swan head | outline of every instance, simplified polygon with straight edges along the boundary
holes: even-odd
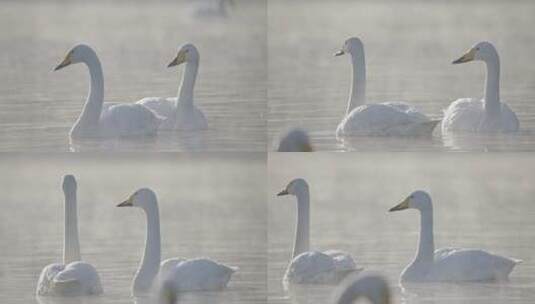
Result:
[[[185,62],[198,62],[199,60],[199,53],[197,49],[193,44],[189,43],[188,43],[181,46],[176,56],[168,65],[168,67],[171,67],[179,65]]]
[[[425,210],[431,208],[431,197],[427,192],[418,190],[412,193],[403,201],[389,210],[391,212],[395,211],[399,211],[407,209],[412,209]]]
[[[292,195],[296,196],[301,193],[306,192],[307,192],[309,188],[308,184],[304,179],[300,178],[296,178],[289,183],[284,190],[280,191],[277,195],[278,196]]]
[[[85,58],[87,58],[88,54],[94,53],[94,51],[87,45],[83,44],[79,44],[75,46],[66,54],[66,55],[63,61],[58,65],[54,68],[54,72],[72,64],[83,62]]]
[[[347,39],[344,44],[342,48],[337,52],[333,55],[336,56],[340,56],[345,54],[348,53],[353,56],[360,56],[364,55],[364,47],[362,42],[359,38],[355,37],[350,37],[352,38]]]
[[[151,189],[143,188],[138,190],[128,197],[129,198],[116,206],[119,207],[137,207],[141,208],[145,210],[151,208],[157,204],[157,198],[155,193]]]
[[[489,42],[484,41],[478,43],[471,48],[464,54],[458,59],[453,61],[452,64],[457,64],[464,63],[472,61],[485,61],[492,60],[497,57],[497,52],[494,46]]]
[[[62,182],[63,191],[66,193],[75,193],[77,189],[77,183],[75,177],[72,175],[65,175],[63,178],[63,184]]]
[[[280,140],[278,149],[276,150],[279,152],[312,152],[313,150],[309,137],[306,131],[297,128],[291,130]]]
[[[354,301],[360,298],[366,298],[373,304],[390,304],[390,290],[387,281],[382,276],[374,274],[366,274],[364,275],[350,276],[342,282],[334,293],[335,297],[334,303],[341,304],[349,304],[354,303]]]

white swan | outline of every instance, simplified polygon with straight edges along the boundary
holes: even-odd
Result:
[[[388,283],[382,276],[373,274],[366,274],[353,277],[349,277],[340,284],[334,292],[334,299],[333,303],[338,304],[351,304],[355,301],[362,298],[369,300],[371,304],[390,304],[390,292]]]
[[[295,128],[290,130],[280,139],[278,149],[277,147],[277,152],[312,152],[313,150],[309,137],[306,131],[298,128]]]
[[[125,201],[119,204],[118,207],[136,207],[140,208],[145,212],[147,220],[147,231],[145,249],[141,263],[134,277],[132,288],[132,292],[134,296],[143,295],[151,291],[157,277],[162,281],[170,281],[174,283],[177,291],[215,290],[219,290],[225,287],[236,269],[224,265],[205,258],[190,259],[176,258],[168,259],[160,263],[161,255],[160,250],[160,229],[158,205],[155,193],[151,189],[144,188],[135,192]]]
[[[56,71],[75,63],[85,63],[89,69],[90,77],[90,91],[82,111],[80,115],[70,131],[71,138],[94,137],[139,136],[146,135],[155,135],[160,124],[162,123],[163,119],[147,108],[141,105],[135,104],[113,103],[103,104],[104,90],[104,85],[103,74],[100,62],[94,50],[88,46],[83,44],[79,44],[71,49],[67,54],[65,58],[54,70]]]
[[[349,53],[352,65],[352,82],[350,95],[345,116],[338,126],[336,132],[337,137],[360,135],[365,136],[430,136],[439,120],[431,120],[408,104],[403,102],[389,102],[374,104],[366,104],[366,73],[364,49],[363,44],[359,38],[353,37],[345,41],[343,48],[334,55],[338,56]]]
[[[277,196],[292,195],[297,196],[297,221],[295,242],[291,261],[287,268],[284,278],[284,283],[303,284],[328,284],[337,283],[346,276],[351,273],[362,270],[361,268],[357,268],[354,260],[349,254],[335,250],[329,250],[324,252],[314,251],[309,251],[309,227],[310,223],[309,192],[309,188],[307,182],[303,179],[298,178],[293,180],[287,185],[286,189],[278,193]]]
[[[178,90],[178,96],[165,98],[157,97],[150,97],[144,98],[136,103],[146,106],[160,115],[167,119],[160,128],[165,129],[200,130],[208,128],[207,122],[203,112],[194,105],[193,92],[199,66],[199,53],[196,47],[192,44],[186,44],[179,48],[176,58],[167,67],[171,67],[186,63],[181,83]]]
[[[431,282],[448,281],[452,282],[467,281],[483,281],[502,280],[506,279],[516,264],[521,261],[492,254],[482,250],[476,249],[450,248],[444,248],[434,251],[433,222],[433,210],[430,196],[425,191],[415,191],[402,202],[388,211],[397,211],[410,208],[419,210],[421,217],[419,245],[416,256],[412,262],[404,269],[399,280],[410,282]]]
[[[485,133],[508,132],[516,132],[519,128],[519,122],[515,114],[506,103],[500,101],[499,87],[500,71],[500,63],[498,54],[494,46],[488,42],[480,42],[473,47],[461,57],[452,63],[457,64],[473,61],[483,61],[486,65],[487,70],[484,96],[482,100],[467,98],[461,98],[451,103],[449,107],[445,110],[442,122],[442,133],[455,132],[478,132]]]
[[[56,263],[46,266],[42,271],[36,289],[36,294],[40,296],[64,296],[87,295],[97,295],[103,292],[98,274],[92,265],[81,261],[80,249],[78,235],[77,212],[77,200],[76,196],[77,186],[74,176],[70,175],[66,175],[63,179],[63,189],[65,197],[65,214],[63,264]]]

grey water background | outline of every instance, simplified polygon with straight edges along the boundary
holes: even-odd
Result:
[[[535,47],[534,21],[535,1],[424,1],[420,0],[398,1],[383,0],[343,1],[298,0],[294,1],[270,0],[268,4],[268,102],[269,110],[268,121],[269,145],[272,149],[279,134],[289,128],[299,126],[309,131],[316,150],[360,151],[535,151],[535,65],[531,64]],[[431,140],[384,138],[359,138],[343,142],[335,140],[335,130],[345,113],[351,78],[351,66],[347,56],[333,57],[333,53],[342,47],[345,40],[352,36],[361,37],[365,47],[367,76],[367,103],[406,100],[434,119],[441,119],[443,110],[453,101],[463,97],[483,97],[485,68],[482,62],[454,65],[450,64],[478,41],[488,40],[495,44],[501,58],[501,100],[507,102],[517,114],[520,121],[520,133],[512,135],[476,135],[442,136],[438,129]]]
[[[265,303],[266,269],[266,220],[265,155],[255,153],[202,155],[172,154],[71,154],[4,154],[0,159],[2,194],[0,221],[0,303],[36,303],[35,288],[41,270],[50,263],[61,262],[63,246],[63,194],[61,186],[62,175],[72,172],[78,179],[78,207],[81,254],[84,261],[93,264],[100,273],[104,294],[98,297],[61,299],[40,297],[41,303],[135,303],[130,296],[132,279],[143,254],[146,229],[145,217],[139,208],[116,208],[118,204],[139,188],[148,186],[156,192],[159,202],[162,248],[162,259],[173,257],[209,257],[225,264],[240,267],[226,289],[220,292],[185,293],[180,295],[180,303]]]
[[[305,178],[311,187],[311,250],[338,249],[351,253],[365,270],[381,273],[389,280],[394,296],[393,303],[421,304],[490,304],[507,303],[526,304],[535,302],[535,264],[533,260],[535,249],[535,210],[534,197],[535,163],[532,156],[526,153],[469,153],[465,154],[445,153],[361,153],[310,153],[303,155],[288,153],[273,153],[269,154],[268,191],[268,303],[329,303],[333,287],[313,286],[284,290],[281,280],[290,258],[294,239],[296,215],[296,200],[294,196],[276,197],[277,193],[296,177]],[[413,210],[389,213],[388,209],[399,203],[413,191],[418,189],[428,191],[433,199],[435,248],[450,247],[478,248],[524,260],[511,274],[509,282],[495,283],[423,284],[407,286],[403,292],[398,284],[399,274],[416,254],[419,230],[419,214]]]
[[[266,126],[266,5],[265,1],[234,1],[235,5],[227,8],[226,16],[198,16],[197,11],[204,1],[68,1],[55,0],[51,1],[2,1],[0,13],[0,45],[2,49],[0,56],[0,151],[189,151],[193,150],[212,151],[265,151]],[[72,46],[83,41],[94,48],[102,63],[104,75],[105,102],[133,102],[148,96],[176,97],[183,67],[168,69],[167,65],[176,54],[180,45],[189,42],[197,45],[201,58],[195,90],[195,103],[207,115],[209,130],[191,133],[162,131],[157,138],[134,140],[94,140],[70,143],[68,136],[69,130],[80,113],[88,92],[89,74],[84,65],[74,65],[57,72],[51,70],[61,61]]]

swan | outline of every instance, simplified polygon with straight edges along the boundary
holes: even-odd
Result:
[[[193,102],[193,92],[199,66],[199,60],[200,56],[198,50],[193,44],[187,43],[179,48],[178,54],[168,66],[171,67],[179,65],[185,62],[186,64],[181,83],[178,90],[178,96],[165,98],[157,97],[148,97],[142,99],[136,103],[145,106],[154,111],[159,115],[167,118],[160,128],[165,129],[200,130],[208,128],[206,119],[202,111],[195,106]]]
[[[400,281],[413,282],[449,282],[484,281],[505,280],[516,265],[522,261],[500,256],[478,249],[450,248],[444,248],[434,251],[433,224],[433,211],[431,198],[428,193],[421,191],[415,191],[402,202],[389,210],[390,212],[408,209],[415,209],[420,211],[421,220],[419,245],[415,258],[403,271],[400,277]]]
[[[310,222],[309,197],[309,187],[307,183],[304,179],[298,178],[291,181],[286,188],[277,194],[277,196],[293,195],[297,197],[297,221],[295,242],[292,256],[292,260],[288,266],[284,278],[284,283],[303,284],[330,284],[337,283],[342,279],[349,274],[362,270],[362,268],[357,268],[354,260],[349,254],[335,250],[330,250],[322,252],[316,251],[309,251],[309,226]]]
[[[133,280],[132,293],[135,296],[144,295],[151,291],[156,277],[160,282],[170,281],[174,283],[176,291],[220,290],[226,286],[232,275],[237,269],[232,267],[229,267],[205,258],[188,259],[178,258],[172,258],[165,260],[160,264],[161,255],[160,240],[160,229],[158,205],[156,194],[151,190],[147,188],[142,188],[134,193],[125,201],[116,206],[121,207],[135,207],[140,208],[144,211],[147,221],[147,229],[145,249],[141,262]]]
[[[351,90],[345,117],[341,121],[336,130],[336,137],[360,135],[367,136],[430,136],[440,120],[431,120],[408,104],[403,102],[389,102],[374,104],[366,104],[366,73],[364,49],[363,44],[359,38],[353,37],[346,40],[342,49],[334,55],[339,56],[349,53],[351,61],[353,73]]]
[[[77,187],[76,181],[73,175],[66,175],[63,179],[63,188],[65,199],[65,213],[63,263],[56,263],[46,266],[42,271],[39,278],[36,290],[37,296],[65,296],[88,295],[98,295],[103,293],[99,276],[95,268],[91,264],[81,261],[80,249],[78,235],[77,212],[77,199],[76,195]]]
[[[334,299],[333,303],[338,304],[351,304],[358,299],[363,298],[369,300],[371,304],[390,304],[390,292],[388,283],[382,276],[374,274],[367,274],[365,275],[351,276],[344,280],[337,288],[334,292]]]
[[[231,7],[235,5],[233,0],[205,0],[203,1],[196,1],[196,6],[193,12],[194,16],[201,18],[224,18],[228,16],[228,11],[227,6]]]
[[[468,132],[485,133],[508,132],[516,132],[519,128],[519,122],[516,115],[506,103],[500,101],[499,87],[500,69],[500,63],[498,54],[494,46],[488,42],[479,42],[463,55],[451,63],[458,64],[473,61],[483,61],[486,65],[487,72],[484,96],[482,100],[470,98],[462,98],[452,102],[444,112],[444,117],[442,121],[442,133],[455,132]]]
[[[306,131],[298,128],[295,128],[288,131],[282,138],[279,142],[279,145],[276,152],[312,152],[313,150],[309,137]]]
[[[87,45],[79,44],[72,48],[61,63],[55,67],[54,71],[57,71],[67,66],[78,63],[85,63],[89,69],[90,77],[90,88],[88,96],[82,111],[80,115],[70,131],[70,138],[97,137],[105,137],[155,135],[159,126],[163,121],[163,119],[147,108],[138,104],[114,103],[103,104],[104,88],[104,82],[101,64],[94,50]]]

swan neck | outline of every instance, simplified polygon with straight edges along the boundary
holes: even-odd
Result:
[[[419,238],[418,251],[416,256],[415,261],[420,262],[429,263],[433,263],[434,257],[434,247],[433,224],[433,214],[432,205],[428,208],[420,210],[421,214],[420,221],[421,219],[420,228],[420,234]]]
[[[351,54],[352,70],[352,80],[351,84],[350,95],[346,112],[347,115],[355,108],[361,105],[365,104],[366,77],[365,56],[363,50],[360,55]]]
[[[144,254],[143,253],[142,261],[135,275],[133,286],[134,294],[139,293],[146,293],[151,289],[154,279],[158,273],[161,258],[161,254],[159,213],[157,205],[155,205],[149,208],[144,208],[146,214],[147,224],[147,230]]]
[[[77,219],[77,201],[76,192],[65,192],[65,203],[64,236],[64,240],[63,263],[66,265],[72,262],[81,260],[79,240],[78,224]]]
[[[90,82],[89,93],[83,109],[74,127],[74,128],[85,127],[96,127],[99,122],[102,109],[104,94],[104,84],[103,73],[100,61],[94,51],[90,51],[83,61],[88,67],[90,75]]]
[[[302,191],[297,194],[297,222],[296,231],[295,242],[293,250],[293,258],[300,254],[309,250],[310,209],[309,208],[309,193],[308,189]]]
[[[199,64],[199,60],[193,60],[186,63],[185,67],[180,86],[179,86],[177,103],[184,104],[190,105],[193,104],[193,100],[194,88],[196,80]]]
[[[485,86],[485,112],[488,117],[499,117],[501,113],[500,98],[499,90],[500,84],[500,66],[499,57],[496,53],[491,59],[485,61],[487,70]]]

